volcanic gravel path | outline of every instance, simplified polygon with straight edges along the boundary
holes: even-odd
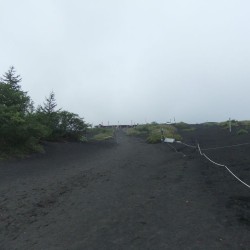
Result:
[[[230,178],[224,180],[225,175],[222,169],[219,177],[215,170],[200,158],[195,150],[182,149],[186,156],[175,152],[165,144],[149,145],[138,139],[128,137],[120,131],[117,138],[118,143],[111,142],[96,144],[90,144],[67,143],[63,144],[51,143],[46,146],[47,153],[19,161],[15,160],[0,163],[0,249],[6,250],[19,249],[96,249],[105,250],[134,249],[138,250],[183,249],[250,249],[250,228],[248,224],[250,192]]]

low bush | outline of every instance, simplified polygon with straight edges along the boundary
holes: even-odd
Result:
[[[218,123],[216,122],[206,122],[201,125],[204,125],[206,127],[210,127],[218,125]]]
[[[95,141],[100,141],[110,139],[114,137],[114,129],[110,128],[103,128],[95,127],[97,128],[92,128],[88,129],[87,134],[87,138],[84,140]]]
[[[241,135],[248,134],[248,131],[244,129],[241,129],[237,131],[237,135]]]
[[[195,127],[192,127],[188,128],[182,129],[182,131],[187,132],[191,132],[196,130],[196,128]]]
[[[225,129],[229,129],[229,121],[223,121],[225,122],[220,122],[219,125],[220,126]],[[237,127],[241,124],[236,120],[231,120],[231,127],[234,128],[232,127]]]
[[[167,137],[176,139],[177,140],[181,140],[181,136],[177,133],[177,129],[173,126],[172,125],[162,124],[152,123],[150,124],[144,125],[140,125],[134,128],[131,128],[127,130],[127,134],[131,136],[136,136],[145,138],[148,143],[157,143],[161,142],[162,136],[165,138]]]
[[[93,140],[101,141],[113,138],[113,136],[107,133],[101,133],[93,136]]]
[[[132,128],[127,129],[126,133],[128,134],[126,135],[132,136],[145,137],[149,134],[149,130],[145,129],[146,128],[141,129],[139,125],[138,127]]]
[[[190,127],[190,125],[186,123],[182,122],[178,122],[180,123],[176,123],[174,126],[179,129],[189,129]]]
[[[154,134],[156,133],[152,134],[151,134],[147,137],[146,142],[149,143],[153,144],[158,143],[160,143],[162,138],[161,139],[161,134],[157,133],[159,134]]]

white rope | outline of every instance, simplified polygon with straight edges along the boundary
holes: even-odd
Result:
[[[199,143],[198,142],[197,146],[199,152],[201,156],[203,156],[212,163],[216,165],[221,167],[225,167],[228,172],[240,182],[247,187],[250,188],[250,185],[249,185],[243,181],[232,172],[227,166],[216,162],[209,158],[206,154],[202,153],[202,151],[201,151]],[[233,147],[245,145],[250,144],[250,143],[245,143],[243,144],[238,144],[230,146],[220,147],[215,148],[203,149],[202,150],[216,149],[220,148]],[[195,148],[197,147],[193,146],[186,144],[182,142],[177,142],[183,144],[189,147]],[[169,146],[173,148],[174,148],[175,152],[179,153],[181,153],[177,151],[175,147],[174,147],[168,143]]]
[[[197,144],[200,155],[204,155],[203,154],[201,151],[199,144],[198,145]]]
[[[226,166],[224,166],[229,172],[230,173],[239,181],[243,184],[249,188],[250,188],[250,185],[249,185],[244,182],[239,178]]]
[[[249,188],[250,188],[250,185],[249,185],[243,181],[238,177],[225,165],[217,163],[209,158],[206,154],[202,153],[200,147],[198,143],[198,148],[200,155],[204,156],[204,157],[212,163],[218,166],[225,167],[227,171],[239,181],[244,185]]]
[[[203,154],[204,157],[214,164],[218,166],[225,167],[225,165],[217,163],[210,159],[207,155]]]

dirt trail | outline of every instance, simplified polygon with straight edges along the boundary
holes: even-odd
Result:
[[[199,158],[190,157],[175,153],[165,145],[149,145],[137,139],[127,137],[121,131],[118,135],[118,144],[112,143],[96,145],[87,145],[70,143],[66,144],[49,144],[47,154],[20,161],[1,163],[0,168],[0,249],[100,249],[104,250],[133,249],[227,249],[250,249],[250,234],[249,227],[228,216],[233,216],[228,210],[224,203],[219,202],[214,190],[207,184],[206,169]]]

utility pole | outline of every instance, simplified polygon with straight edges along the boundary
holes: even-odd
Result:
[[[231,134],[231,118],[229,118],[229,131]]]

